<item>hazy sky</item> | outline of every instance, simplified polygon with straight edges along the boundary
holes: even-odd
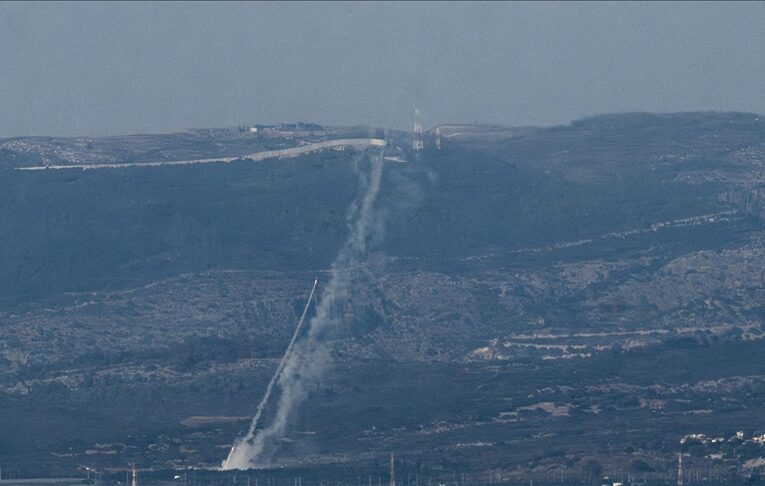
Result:
[[[632,111],[732,110],[765,113],[765,3],[726,4],[706,3],[481,3],[334,3],[195,3],[0,3],[0,135],[94,135],[181,130],[187,128],[302,120],[331,124],[372,124],[390,127],[409,127],[414,107],[422,109],[425,128],[447,122],[493,122],[514,125],[551,125],[598,113]]]

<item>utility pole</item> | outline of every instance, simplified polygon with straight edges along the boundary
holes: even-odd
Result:
[[[396,486],[395,471],[394,457],[394,453],[391,453],[390,458],[390,486]]]
[[[678,460],[677,481],[677,486],[683,486],[684,484],[684,480],[683,475],[684,477],[683,468],[683,464],[682,460],[683,454],[681,451],[679,454],[678,452]]]

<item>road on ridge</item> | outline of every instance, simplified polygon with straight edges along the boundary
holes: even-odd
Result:
[[[342,139],[330,140],[308,144],[302,146],[254,153],[242,156],[184,160],[147,162],[125,163],[85,164],[56,165],[21,167],[15,169],[31,171],[52,169],[56,170],[69,169],[81,169],[85,170],[142,167],[151,167],[171,165],[185,165],[215,163],[229,163],[236,160],[242,160],[259,161],[272,158],[281,158],[294,157],[321,150],[343,148],[365,149],[371,147],[381,147],[386,145],[385,140],[372,138],[368,139],[357,138],[359,139]]]

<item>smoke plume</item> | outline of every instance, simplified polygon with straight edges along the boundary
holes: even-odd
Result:
[[[276,370],[268,384],[263,397],[257,407],[255,415],[252,420],[251,424],[245,437],[237,441],[230,451],[228,456],[223,465],[224,470],[231,469],[232,457],[235,457],[238,445],[244,444],[251,444],[260,421],[263,412],[269,400],[274,388],[280,377],[298,337],[314,295],[318,281],[318,277],[314,282],[308,299],[292,337],[290,342]]]
[[[330,270],[330,278],[323,292],[305,337],[297,343],[293,341],[283,359],[285,365],[273,375],[281,390],[276,413],[268,427],[258,431],[256,427],[268,396],[261,403],[247,435],[235,445],[222,469],[246,469],[266,466],[271,463],[274,449],[285,432],[291,419],[312,388],[319,382],[331,364],[330,348],[326,337],[341,326],[338,309],[349,299],[356,278],[363,270],[361,265],[365,260],[367,244],[382,227],[375,220],[375,204],[379,192],[383,166],[382,154],[376,153],[369,156],[370,168],[368,172],[361,169],[361,160],[356,161],[362,191],[360,196],[350,207],[347,218],[349,234]]]

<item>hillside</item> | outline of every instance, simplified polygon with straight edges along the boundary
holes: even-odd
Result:
[[[323,469],[339,464],[384,471],[386,453],[395,450],[405,472],[436,476],[448,472],[550,478],[555,470],[587,482],[595,469],[671,478],[677,451],[689,451],[688,469],[749,475],[746,461],[765,456],[765,446],[751,439],[765,432],[765,368],[757,356],[765,350],[765,202],[765,121],[752,114],[729,113],[611,114],[552,128],[452,127],[443,129],[442,150],[435,150],[431,132],[421,153],[410,152],[407,134],[388,131],[386,148],[323,151],[295,157],[248,161],[246,154],[339,138],[382,136],[383,130],[295,125],[258,135],[237,129],[98,139],[0,139],[0,464],[13,464],[18,471],[73,473],[78,465],[117,470],[134,461],[153,469],[218,466],[234,439],[244,430],[289,339],[316,274],[321,295],[338,252],[347,237],[349,209],[357,202],[374,153],[387,156],[357,286],[336,311],[339,324],[330,337],[333,367],[311,394],[273,455],[276,464]],[[231,157],[230,163],[129,168],[133,162]],[[102,164],[129,164],[119,169],[16,170],[40,165]],[[680,439],[691,433],[725,438],[722,442]]]

